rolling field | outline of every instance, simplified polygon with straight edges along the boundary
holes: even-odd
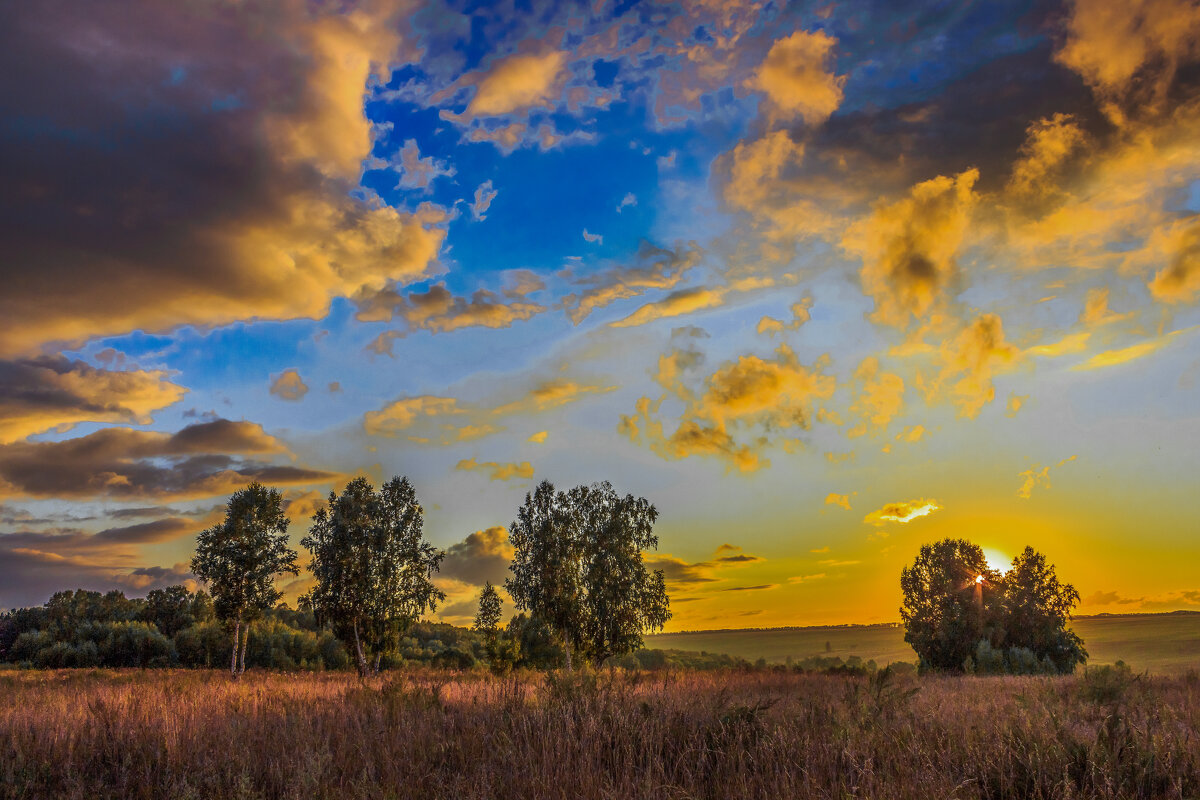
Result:
[[[871,625],[716,631],[663,634],[646,636],[645,647],[721,653],[753,660],[764,657],[769,662],[784,662],[789,656],[797,660],[815,655],[856,656],[874,660],[881,666],[894,661],[916,662],[914,651],[904,641],[901,626]],[[1084,639],[1090,664],[1109,664],[1122,660],[1136,671],[1165,675],[1184,674],[1190,669],[1200,669],[1200,613],[1176,613],[1172,614],[1141,614],[1083,617],[1074,620],[1071,627]]]

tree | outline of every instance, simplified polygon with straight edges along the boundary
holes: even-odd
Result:
[[[998,590],[1001,576],[989,568],[982,549],[967,540],[949,538],[931,545],[923,545],[912,566],[903,568],[900,581],[904,599],[899,613],[906,628],[905,641],[911,644],[919,657],[922,669],[958,671],[962,669],[981,638],[989,638],[996,633],[998,612],[1002,609],[1002,594]]]
[[[519,657],[519,641],[500,628],[499,623],[502,612],[502,602],[496,588],[488,581],[480,595],[479,608],[472,628],[484,638],[484,647],[492,673],[500,675],[507,674]]]
[[[643,630],[660,628],[670,616],[663,572],[647,570],[641,551],[658,545],[652,530],[658,511],[645,498],[620,497],[608,483],[577,487],[568,493],[557,491],[545,480],[526,499],[509,531],[514,553],[512,576],[505,584],[518,609],[529,611],[532,617],[547,624],[561,636],[568,671],[572,668],[572,652],[578,650],[598,664],[611,656],[623,655],[641,646]]]
[[[153,623],[160,632],[168,638],[172,638],[180,631],[206,619],[205,613],[211,614],[210,602],[204,592],[191,593],[185,586],[175,585],[160,589],[151,590],[146,597],[146,604],[142,616],[144,621]]]
[[[1003,576],[1004,646],[1026,648],[1040,659],[1048,658],[1059,673],[1071,673],[1076,665],[1086,663],[1087,653],[1080,638],[1066,627],[1072,610],[1079,602],[1079,594],[1072,585],[1059,582],[1053,565],[1048,564],[1044,555],[1027,546],[1013,561],[1011,569]]]
[[[642,647],[642,631],[660,629],[671,616],[663,571],[649,571],[641,551],[657,547],[658,539],[652,533],[658,510],[644,498],[621,497],[608,482],[589,487],[578,486],[569,493],[571,506],[580,521],[579,529],[583,536],[583,594],[585,605],[581,635],[583,650],[597,666],[609,657],[626,655]]]
[[[514,559],[510,567],[512,574],[505,585],[517,608],[528,611],[560,634],[564,649],[567,671],[572,670],[572,651],[576,646],[582,621],[581,538],[566,493],[556,491],[550,481],[543,481],[532,494],[527,493],[525,500],[509,530],[509,538],[514,550]]]
[[[360,677],[378,672],[383,651],[396,648],[398,640],[417,618],[446,597],[431,581],[445,554],[423,540],[423,511],[407,478],[392,478],[378,493],[364,477],[352,480],[340,496],[330,492],[328,506],[317,510],[308,535],[301,543],[313,553],[310,568],[318,583],[301,601],[353,651]],[[369,663],[368,655],[374,654],[374,664]]]
[[[235,679],[244,672],[246,646],[249,636],[248,623],[273,606],[283,595],[274,587],[274,576],[281,574],[297,575],[296,552],[287,546],[288,519],[283,511],[283,498],[279,491],[255,482],[233,494],[227,503],[225,521],[198,534],[196,554],[191,563],[191,571],[210,586],[217,618],[233,625],[233,647],[230,670]],[[244,623],[247,629],[245,638],[240,636]]]

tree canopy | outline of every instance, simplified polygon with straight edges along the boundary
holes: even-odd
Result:
[[[622,656],[641,646],[643,631],[661,628],[671,615],[662,571],[650,571],[644,563],[642,551],[657,547],[658,541],[651,531],[658,512],[645,498],[622,497],[606,482],[562,492],[545,480],[527,497],[510,529],[510,541],[514,549],[512,576],[505,584],[518,609],[525,610],[560,634],[569,670],[574,650],[599,663],[611,656]]]
[[[301,543],[313,553],[310,567],[317,585],[301,599],[301,604],[312,609],[352,651],[361,676],[378,670],[382,652],[395,647],[398,639],[417,618],[445,598],[431,580],[445,554],[423,540],[423,511],[407,478],[394,477],[377,492],[366,478],[352,479],[340,496],[331,492],[327,506],[316,511],[310,531]]]
[[[1052,565],[1030,546],[1014,559],[1007,574],[990,568],[981,548],[966,540],[949,538],[921,548],[912,565],[901,570],[903,602],[900,612],[905,629],[905,640],[912,645],[924,670],[948,671],[1032,671],[1069,672],[1087,659],[1080,638],[1065,627],[1079,596],[1072,586],[1059,584]]]
[[[288,547],[287,529],[289,521],[283,510],[283,498],[279,491],[255,482],[229,497],[224,522],[203,531],[198,535],[196,553],[191,563],[192,572],[209,585],[217,617],[234,625],[234,648],[231,660],[231,673],[236,677],[244,672],[246,641],[239,642],[242,626],[273,606],[283,595],[274,586],[274,576],[281,574],[297,575],[296,552]]]

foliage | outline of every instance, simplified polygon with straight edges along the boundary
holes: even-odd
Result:
[[[573,651],[579,651],[597,665],[609,657],[629,654],[642,645],[642,631],[660,629],[671,615],[662,571],[648,571],[641,552],[658,546],[652,530],[658,512],[646,499],[618,495],[608,483],[576,487],[569,492],[558,491],[546,480],[528,495],[508,533],[515,553],[507,588],[518,609],[528,611],[532,617],[543,621],[560,636],[569,669]]]
[[[384,652],[395,648],[398,640],[420,615],[435,608],[444,595],[431,581],[445,555],[423,540],[423,511],[407,478],[393,478],[377,493],[365,477],[352,480],[340,496],[330,493],[328,506],[317,511],[308,535],[301,543],[313,553],[310,569],[318,583],[300,602],[315,612],[318,619],[331,625],[335,634],[353,651],[360,676],[378,671]],[[368,661],[369,655],[376,656],[372,666]]]
[[[143,620],[154,624],[158,631],[169,638],[173,637],[180,631],[197,623],[206,621],[215,615],[211,598],[203,591],[193,594],[185,586],[177,585],[160,589],[150,590],[145,601],[146,605],[141,615]]]
[[[1079,594],[1072,585],[1059,583],[1053,566],[1047,563],[1044,555],[1027,546],[1013,561],[1011,569],[1004,575],[1003,585],[1005,644],[1011,648],[1023,648],[1033,652],[1040,660],[1048,659],[1059,673],[1068,673],[1087,661],[1087,653],[1079,636],[1066,627],[1072,610],[1079,603]]]
[[[489,581],[481,592],[479,602],[479,609],[474,622],[473,630],[483,637],[486,655],[490,669],[495,674],[500,675],[507,674],[520,657],[520,644],[518,640],[498,627],[502,612],[502,602],[496,589]]]
[[[973,543],[959,539],[946,539],[933,544],[923,545],[912,566],[903,568],[900,581],[904,599],[899,613],[906,629],[905,641],[911,644],[919,657],[922,669],[954,671],[962,669],[965,661],[971,656],[978,641],[989,634],[1001,607],[1002,595],[994,589],[999,575],[989,568],[983,550]],[[977,576],[983,576],[983,583],[977,583]]]
[[[922,547],[912,567],[902,570],[901,587],[905,599],[900,613],[906,629],[905,638],[918,654],[922,670],[959,671],[981,674],[1032,674],[1069,673],[1088,657],[1081,638],[1066,627],[1079,596],[1071,585],[1061,583],[1043,555],[1028,546],[1013,560],[1011,569],[1004,575],[988,568],[982,549],[966,540],[948,539]]]
[[[223,522],[198,534],[196,554],[191,563],[192,572],[210,585],[217,618],[233,623],[234,631],[231,672],[235,678],[244,671],[247,642],[243,639],[238,653],[239,639],[243,623],[256,619],[265,610],[273,607],[283,595],[274,587],[274,576],[281,574],[297,574],[296,553],[287,546],[287,529],[289,521],[283,510],[283,498],[279,491],[255,482],[230,496]]]

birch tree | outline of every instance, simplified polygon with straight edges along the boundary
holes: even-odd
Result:
[[[216,616],[233,627],[233,644],[230,668],[231,674],[236,680],[245,670],[245,656],[249,635],[249,623],[278,602],[282,595],[274,586],[274,577],[281,574],[297,575],[296,552],[288,547],[287,529],[289,522],[283,510],[283,498],[279,491],[255,482],[233,494],[227,503],[225,521],[199,533],[197,540],[197,549],[191,564],[192,573],[208,584]]]
[[[383,652],[395,648],[401,635],[425,612],[434,610],[445,595],[431,581],[445,554],[423,540],[423,511],[407,478],[394,477],[377,493],[368,480],[361,477],[350,482],[340,496],[331,492],[327,506],[317,510],[308,535],[300,542],[313,553],[310,568],[317,584],[300,602],[313,610],[322,624],[328,624],[353,654],[360,677],[378,673]]]

